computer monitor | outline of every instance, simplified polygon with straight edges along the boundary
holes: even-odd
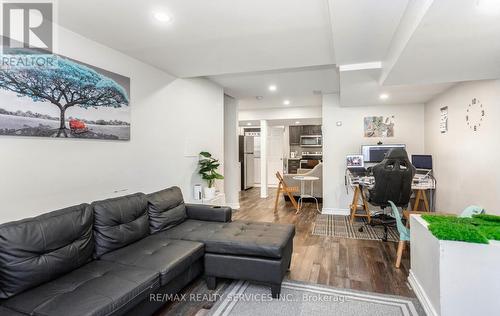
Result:
[[[384,145],[363,145],[361,148],[362,154],[365,162],[376,163],[381,162],[389,151],[394,148],[406,148],[406,145],[402,144],[388,144]]]
[[[432,165],[432,156],[430,155],[413,155],[411,156],[412,162],[412,164],[418,169],[432,170],[433,166]]]
[[[347,168],[364,168],[364,162],[363,155],[347,155],[346,158],[346,162]]]

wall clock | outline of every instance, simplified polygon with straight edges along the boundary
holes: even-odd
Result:
[[[467,125],[471,130],[476,131],[480,128],[483,123],[483,121],[485,118],[485,111],[482,103],[479,99],[475,98],[473,98],[467,107],[466,120]]]

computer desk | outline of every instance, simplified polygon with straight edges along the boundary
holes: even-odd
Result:
[[[350,206],[351,222],[353,222],[355,217],[360,217],[367,218],[369,224],[371,220],[371,217],[366,196],[362,188],[372,189],[375,185],[375,178],[371,176],[356,177],[348,170],[346,169],[347,185],[354,189],[354,194],[352,202]],[[426,213],[433,210],[433,204],[431,208],[427,199],[427,195],[426,191],[429,190],[431,194],[431,203],[433,203],[433,198],[432,194],[436,187],[436,181],[431,177],[420,174],[416,174],[413,179],[412,184],[412,189],[415,194],[415,202],[411,211],[417,211],[421,201],[423,201]]]

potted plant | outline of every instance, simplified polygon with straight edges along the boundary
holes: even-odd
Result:
[[[200,152],[200,158],[198,163],[200,168],[199,173],[202,177],[202,179],[206,180],[208,184],[208,187],[204,187],[204,195],[205,199],[213,199],[215,196],[215,180],[220,179],[225,179],[222,175],[217,172],[217,169],[220,165],[220,161],[212,157],[212,155],[208,152]]]

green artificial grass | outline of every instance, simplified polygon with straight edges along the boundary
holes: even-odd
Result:
[[[446,223],[435,223],[429,225],[429,229],[435,237],[441,240],[463,241],[473,243],[489,244],[488,240],[478,229],[473,226],[461,224],[456,224],[450,225]]]
[[[478,219],[486,222],[495,223],[499,225],[500,225],[500,216],[485,214],[479,214],[477,215],[473,215],[474,220],[475,219]]]
[[[435,215],[426,214],[421,217],[429,223],[429,229],[435,237],[441,240],[448,240],[487,244],[489,240],[500,240],[500,216],[488,215],[483,214],[479,215],[475,215],[471,218],[464,218],[451,216]]]
[[[491,240],[500,240],[500,226],[480,226],[478,227],[479,231],[488,239]]]

